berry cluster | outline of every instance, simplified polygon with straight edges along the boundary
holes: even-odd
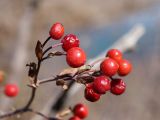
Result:
[[[122,54],[119,50],[115,49],[110,49],[107,54],[105,59],[101,62],[100,66],[100,70],[101,74],[100,76],[95,77],[93,82],[86,84],[85,93],[85,98],[89,101],[94,102],[99,100],[101,96],[102,95],[106,93],[106,92],[110,90],[110,92],[116,95],[120,95],[125,92],[126,86],[126,85],[122,79],[120,78],[113,78],[113,76],[117,74],[120,76],[125,76],[129,74],[131,72],[132,66],[129,61],[128,61],[124,59],[123,58]]]
[[[88,110],[87,106],[86,106],[83,104],[79,104],[75,105],[75,106],[73,110],[73,113],[75,115],[68,120],[80,120],[86,118],[88,115]]]
[[[76,35],[72,34],[70,34],[66,35],[62,38],[63,35],[64,33],[64,29],[63,25],[59,23],[55,23],[51,28],[49,33],[51,38],[56,40],[60,40],[61,38],[63,39],[61,41],[63,50],[67,53],[66,58],[66,60],[69,66],[75,68],[79,67],[85,64],[86,60],[86,55],[83,49],[79,47],[80,42]]]
[[[6,84],[4,88],[4,94],[9,97],[16,97],[18,95],[19,91],[19,89],[17,85],[15,84]],[[2,71],[0,71],[0,82],[3,82],[5,78],[4,75],[5,77],[5,73]]]
[[[94,102],[100,99],[101,95],[105,94],[106,92],[110,90],[110,92],[116,95],[119,95],[125,92],[126,86],[124,82],[121,78],[113,78],[113,76],[117,74],[120,76],[125,76],[129,74],[131,72],[132,66],[130,62],[128,60],[124,59],[122,53],[117,49],[111,49],[107,52],[106,57],[101,63],[100,66],[100,70],[101,74],[100,75],[95,77],[93,81],[94,82],[88,83],[86,81],[86,86],[84,95],[87,100],[93,102]],[[64,36],[61,41],[63,50],[68,53],[66,55],[66,60],[69,66],[75,68],[76,68],[80,67],[84,65],[86,61],[86,55],[84,51],[79,47],[80,42],[76,35],[71,34],[67,34],[69,35]],[[64,32],[64,30],[63,26],[59,23],[55,23],[51,28],[50,33],[51,38],[58,40],[59,39],[63,36]]]
[[[54,118],[46,116],[41,113],[37,112],[30,108],[31,105],[35,97],[36,91],[39,85],[49,82],[56,81],[56,86],[61,86],[65,89],[69,89],[71,84],[71,83],[76,82],[85,85],[84,97],[91,102],[95,102],[99,100],[102,95],[109,91],[116,95],[120,95],[125,92],[126,86],[125,82],[118,76],[122,77],[127,75],[131,72],[132,66],[128,60],[124,59],[122,54],[119,50],[115,49],[110,49],[107,53],[105,59],[101,59],[97,61],[90,65],[85,65],[87,59],[86,54],[82,48],[80,48],[80,42],[77,36],[73,34],[64,35],[64,26],[60,23],[56,23],[52,25],[52,26],[49,32],[49,37],[42,43],[38,41],[35,49],[35,53],[37,57],[38,63],[33,62],[32,63],[25,65],[29,67],[28,76],[30,80],[30,84],[29,85],[32,89],[31,97],[25,106],[10,113],[0,116],[0,119],[3,118],[26,112],[31,112],[41,116],[48,120],[52,119],[57,120],[61,119],[67,114],[60,114],[56,116],[59,116]],[[47,59],[56,56],[60,56],[65,54],[67,64],[72,68],[66,69],[58,75],[53,78],[49,79],[41,80],[38,78],[41,65],[42,62]],[[69,109],[69,112],[73,112],[73,116],[68,120],[78,120],[85,119],[88,115],[88,108],[83,104],[78,104],[72,109],[74,110]],[[14,84],[7,84],[4,89],[5,95],[9,97],[16,97],[19,92],[19,88]],[[44,50],[46,44],[51,38],[54,40],[60,40],[60,42],[51,46]],[[61,46],[63,50],[62,52],[58,51],[48,52],[52,49],[59,46]],[[101,60],[100,68],[97,70],[92,67],[99,62]],[[0,71],[0,83],[4,78],[4,73]],[[69,79],[72,82],[68,83]],[[119,77],[114,77],[116,75]]]

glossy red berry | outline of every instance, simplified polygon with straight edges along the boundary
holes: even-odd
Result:
[[[62,39],[61,44],[62,42],[62,47],[64,51],[68,51],[70,49],[74,47],[79,47],[79,40],[76,35],[70,34],[67,35]]]
[[[121,79],[115,79],[111,81],[111,93],[112,93],[116,95],[120,95],[125,92],[126,86],[123,80]]]
[[[64,28],[62,24],[60,23],[57,23],[53,24],[53,26],[51,28],[49,33],[51,38],[57,40],[58,40],[63,36],[64,32]]]
[[[90,83],[86,85],[85,92],[85,97],[88,101],[93,102],[95,102],[99,100],[101,95],[97,93],[93,90],[93,85],[94,84]]]
[[[77,116],[82,119],[86,118],[88,115],[88,110],[87,106],[86,106],[83,104],[78,104],[74,107],[73,111],[75,116]]]
[[[85,64],[86,60],[86,55],[84,51],[82,51],[84,50],[78,47],[74,47],[74,48],[69,49],[67,52],[66,60],[69,66],[73,67],[74,68],[80,67],[81,66]]]
[[[16,86],[18,85],[12,84],[8,84],[5,86],[5,90],[4,91],[6,96],[10,97],[14,97],[17,96],[17,95],[19,91],[18,87]]]
[[[110,49],[107,54],[106,56],[111,58],[118,62],[118,61],[122,59],[122,55],[121,51],[120,51],[117,49]]]
[[[118,70],[119,67],[117,62],[111,58],[107,58],[101,63],[100,67],[100,71],[101,70],[104,75],[105,73],[105,75],[110,77],[116,74]]]
[[[118,73],[120,76],[124,76],[128,75],[131,71],[132,70],[132,66],[130,62],[127,60],[123,59],[118,62],[119,66]]]
[[[93,83],[93,87],[94,91],[100,94],[105,94],[106,92],[106,91],[110,90],[110,80],[105,76],[98,76],[100,77],[96,77]]]
[[[74,116],[69,119],[70,120],[82,120],[79,118],[80,117]]]

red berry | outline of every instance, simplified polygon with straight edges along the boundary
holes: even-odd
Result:
[[[130,62],[124,59],[122,60],[121,60],[118,62],[119,64],[118,74],[121,76],[125,76],[131,72],[132,68],[132,66]]]
[[[88,101],[93,102],[95,102],[99,100],[101,95],[97,93],[93,90],[93,85],[91,82],[89,85],[88,83],[85,89],[85,97]]]
[[[118,62],[118,61],[122,59],[122,55],[121,51],[120,51],[117,49],[110,49],[107,54],[107,57],[109,57],[113,59]]]
[[[80,67],[81,66],[85,64],[86,60],[86,55],[84,51],[80,48],[79,47],[75,47],[70,49],[67,51],[67,53],[66,60],[69,66],[73,67],[74,68]]]
[[[100,71],[101,70],[104,75],[105,73],[105,75],[110,77],[116,74],[118,70],[119,67],[116,61],[111,58],[107,58],[101,63],[100,67]]]
[[[119,95],[125,92],[126,86],[123,80],[121,79],[115,79],[111,81],[111,93],[116,94],[114,95]]]
[[[65,50],[63,51],[68,51],[70,49],[74,47],[79,47],[79,40],[76,35],[70,34],[67,35],[63,38],[61,42],[62,42],[62,48]]]
[[[75,116],[77,116],[82,119],[87,117],[88,115],[88,109],[85,105],[81,104],[77,104],[74,108],[73,111]]]
[[[106,91],[110,90],[110,80],[105,76],[98,76],[100,77],[96,77],[93,83],[93,87],[94,91],[95,91],[100,94],[105,94],[106,92]]]
[[[17,95],[19,91],[18,87],[16,86],[18,85],[12,84],[8,84],[5,86],[5,90],[4,91],[6,96],[10,97],[14,97],[17,96]]]
[[[82,120],[79,118],[80,117],[74,116],[69,119],[70,120]]]
[[[60,23],[57,23],[53,24],[53,26],[51,28],[49,33],[51,38],[57,40],[58,40],[63,36],[64,32],[64,28],[62,24]]]

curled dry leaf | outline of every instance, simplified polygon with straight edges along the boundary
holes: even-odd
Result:
[[[78,73],[78,74],[91,69],[91,66],[87,65],[84,65],[84,66],[77,68],[68,68],[63,70],[59,75],[59,76],[70,75],[68,76],[73,76]]]
[[[36,55],[39,61],[40,60],[41,60],[43,56],[43,50],[42,45],[40,41],[37,41],[37,44],[35,50]]]

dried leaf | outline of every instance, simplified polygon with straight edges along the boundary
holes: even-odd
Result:
[[[78,73],[80,73],[91,69],[91,66],[89,65],[84,65],[79,68],[78,69]]]
[[[36,63],[32,62],[32,63],[25,65],[28,66],[29,66],[28,76],[32,78],[35,76],[36,72]]]
[[[49,57],[54,56],[60,56],[66,54],[64,52],[56,51],[54,52],[52,52],[48,54]]]
[[[73,76],[78,72],[78,68],[66,68],[68,69],[64,69],[59,75],[61,76],[66,75]]]
[[[36,55],[39,61],[40,60],[41,60],[43,56],[43,54],[42,45],[40,41],[37,41],[37,44],[35,50]]]

